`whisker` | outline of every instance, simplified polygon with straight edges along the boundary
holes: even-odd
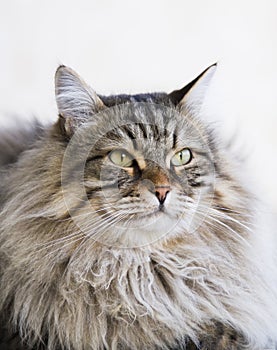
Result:
[[[234,235],[235,233],[235,237],[243,242],[247,245],[250,246],[249,242],[244,239],[241,235],[229,226],[228,225],[224,223],[219,220],[218,220],[212,216],[209,216],[207,222],[209,222],[212,226],[212,223],[208,221],[211,220],[222,226],[233,233]],[[215,225],[214,226],[215,228],[219,228]],[[234,236],[231,237],[234,238]]]
[[[126,212],[126,215],[122,215],[122,213],[116,213],[118,214],[112,217],[111,217],[104,221],[98,226],[93,225],[88,227],[91,231],[91,229],[96,229],[97,231],[97,236],[91,235],[87,235],[85,240],[75,249],[72,255],[72,259],[76,259],[76,257],[78,253],[83,247],[83,245],[89,241],[93,240],[93,243],[98,242],[105,233],[105,230],[108,226],[115,225],[127,215],[128,215]]]
[[[42,249],[38,251],[49,248],[55,245],[60,243],[64,243],[68,241],[72,238],[79,235],[81,233],[78,231],[73,233],[72,233],[63,237],[58,238],[41,244],[37,244],[37,247],[42,247]],[[75,218],[85,217],[86,216],[90,216],[91,214],[90,212],[86,212],[86,213],[79,214],[79,215],[68,218],[66,221],[71,220]],[[104,207],[94,212],[99,212],[101,211],[110,209],[112,207]],[[57,222],[61,222],[60,220]]]
[[[213,216],[214,214],[217,218],[222,219],[233,222],[234,223],[235,223],[240,226],[244,228],[248,231],[252,232],[252,229],[245,224],[245,221],[239,221],[235,219],[228,215],[217,215],[219,214],[215,212],[217,211],[213,212]]]
[[[75,243],[84,238],[84,237],[81,233],[78,238],[70,240],[70,241],[63,245],[63,248],[69,246],[71,244]],[[45,258],[51,257],[54,253],[59,252],[60,252],[61,248],[59,246],[57,249],[53,250],[47,254],[46,254]]]
[[[47,248],[55,244],[62,243],[65,241],[69,240],[79,234],[79,232],[74,232],[70,234],[63,237],[57,238],[53,240],[40,244],[34,245],[39,248],[41,247],[42,248],[37,251],[39,252],[46,248]]]

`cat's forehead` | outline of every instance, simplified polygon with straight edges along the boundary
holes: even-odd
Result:
[[[123,105],[117,105],[102,112],[97,115],[97,120],[94,124],[97,131],[108,136],[111,140],[116,139],[123,141],[124,139],[141,140],[152,143],[156,142],[165,144],[171,143],[174,148],[177,141],[184,141],[189,140],[194,142],[200,141],[205,135],[205,129],[200,121],[187,113],[182,112],[174,108],[169,107],[165,105],[150,103],[131,103]]]

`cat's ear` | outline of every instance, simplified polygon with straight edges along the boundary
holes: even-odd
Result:
[[[76,128],[86,120],[89,115],[94,114],[101,110],[104,106],[102,101],[91,87],[85,83],[85,82],[78,74],[68,67],[62,65],[57,70],[55,76],[55,88],[56,100],[59,114],[60,122],[62,129],[68,136],[72,136]]]
[[[174,105],[182,107],[195,113],[199,112],[202,106],[207,89],[214,74],[216,70],[217,64],[211,65],[192,81],[180,90],[176,90],[172,92],[168,95],[171,101]]]

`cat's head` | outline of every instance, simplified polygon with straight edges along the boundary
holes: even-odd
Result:
[[[216,64],[207,69],[190,83],[180,90],[167,94],[122,95],[110,97],[99,96],[72,70],[64,66],[59,67],[56,74],[56,96],[59,113],[59,131],[68,143],[63,161],[62,174],[62,184],[65,201],[72,218],[85,234],[108,245],[133,246],[148,244],[158,240],[191,233],[201,225],[213,200],[214,189],[216,149],[210,133],[198,117],[207,88],[216,68]]]

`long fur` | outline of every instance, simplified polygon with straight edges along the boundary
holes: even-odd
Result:
[[[137,102],[105,110],[98,116],[90,116],[81,133],[74,138],[76,154],[71,152],[57,125],[45,130],[33,146],[22,153],[17,162],[4,169],[1,176],[0,251],[0,271],[1,281],[0,306],[6,322],[11,322],[30,347],[44,344],[50,350],[58,348],[80,350],[97,349],[169,349],[174,347],[185,348],[189,341],[199,344],[202,337],[219,322],[242,334],[245,344],[240,348],[264,349],[270,340],[277,339],[276,271],[273,250],[267,254],[261,247],[269,248],[265,225],[259,226],[259,217],[253,197],[240,181],[236,171],[218,145],[215,137],[199,119],[168,107]],[[190,142],[198,142],[193,130],[197,130],[203,142],[208,144],[211,150],[214,176],[205,177],[206,186],[200,193],[193,192],[186,202],[178,191],[172,195],[176,202],[171,209],[179,213],[178,224],[165,236],[143,234],[139,228],[132,230],[131,225],[119,226],[120,220],[130,212],[123,205],[107,216],[98,213],[104,200],[96,189],[102,179],[85,171],[85,181],[93,190],[94,197],[87,202],[93,205],[94,211],[80,204],[83,199],[75,196],[75,181],[65,176],[71,174],[87,143],[97,144],[100,135],[104,135],[100,149],[112,141],[104,136],[108,128],[117,129],[113,143],[127,145],[133,141],[118,127],[130,123],[130,114],[136,136],[139,132],[136,122],[148,125],[155,123],[160,131],[155,136],[153,128],[147,128],[147,147],[158,159],[160,150],[157,141],[166,128],[168,132],[167,141],[176,130],[189,130]],[[131,247],[130,234],[135,238]],[[188,226],[188,217],[192,218],[192,224]],[[136,206],[145,207],[137,201]]]

